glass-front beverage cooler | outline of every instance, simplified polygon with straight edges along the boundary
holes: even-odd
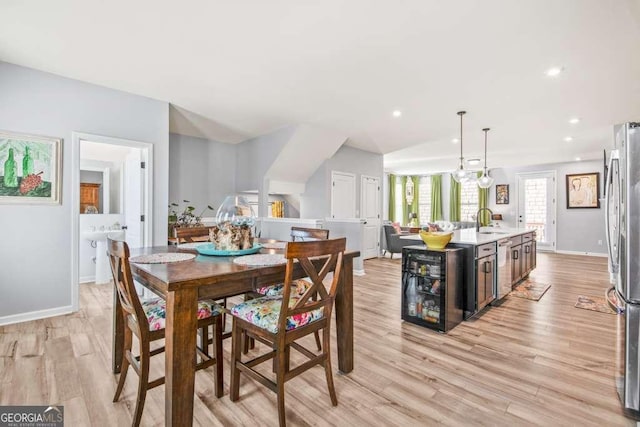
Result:
[[[463,256],[462,249],[457,248],[433,249],[427,249],[423,246],[408,246],[403,248],[402,255],[402,316],[403,320],[443,332],[449,331],[463,320],[462,296],[462,282]]]

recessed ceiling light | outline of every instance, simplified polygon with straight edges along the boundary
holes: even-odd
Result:
[[[402,113],[400,110],[394,110],[392,114],[394,118],[395,117],[397,118],[400,117],[401,117]]]
[[[481,159],[474,158],[472,159],[468,159],[467,162],[470,165],[476,165],[480,164],[481,160]]]
[[[575,159],[576,161],[580,161],[582,159],[580,157],[576,157]]]
[[[559,75],[564,69],[561,67],[553,67],[549,69],[544,73],[549,77],[555,77]]]
[[[580,122],[580,118],[574,117],[576,118],[571,118],[569,121],[570,124],[576,124]]]
[[[573,138],[570,136],[568,136],[564,138],[564,141],[569,142],[573,141]]]
[[[455,144],[459,143],[459,139],[458,138],[454,138],[450,141]]]

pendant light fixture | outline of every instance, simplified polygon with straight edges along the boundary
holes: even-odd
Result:
[[[484,156],[484,165],[483,174],[478,180],[478,186],[481,188],[486,189],[490,187],[493,183],[493,179],[488,175],[487,166],[487,135],[490,128],[484,128],[483,130],[485,134],[484,151],[485,149]]]
[[[460,161],[459,168],[451,174],[455,181],[459,183],[463,183],[474,179],[473,172],[464,169],[463,146],[463,126],[462,128],[463,117],[466,113],[466,111],[460,111],[457,113],[460,117]]]

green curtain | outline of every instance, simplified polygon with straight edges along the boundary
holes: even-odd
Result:
[[[406,197],[406,190],[407,176],[402,176],[401,178],[402,198],[401,196],[402,204],[402,220],[401,224],[404,226],[408,225],[408,221],[409,211],[407,202]]]
[[[443,219],[442,204],[442,175],[431,175],[431,206],[430,215],[431,223]]]
[[[396,196],[396,175],[392,174],[389,174],[389,194],[388,219],[392,222],[396,221],[395,215],[396,203],[395,204]]]
[[[478,187],[478,209],[488,208],[489,194],[489,188],[485,189]],[[491,220],[489,212],[490,211],[484,210],[480,214],[480,224],[483,226],[488,226]],[[478,171],[478,178],[482,177],[482,172]]]
[[[461,213],[461,185],[457,182],[451,176],[450,193],[450,200],[449,221],[460,221]]]
[[[410,213],[416,213],[416,220],[410,225],[415,226],[419,226],[419,182],[420,176],[414,176],[408,178],[413,181],[413,188],[414,186],[413,193],[414,195],[412,203],[410,206]]]

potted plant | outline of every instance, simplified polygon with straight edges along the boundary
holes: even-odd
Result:
[[[202,226],[202,216],[206,210],[214,210],[214,208],[208,205],[201,211],[199,215],[194,215],[195,207],[189,205],[190,201],[186,200],[182,200],[185,204],[184,208],[180,210],[180,204],[172,202],[169,206],[168,225],[169,223],[169,236],[173,235],[173,229],[177,227],[195,227]]]

